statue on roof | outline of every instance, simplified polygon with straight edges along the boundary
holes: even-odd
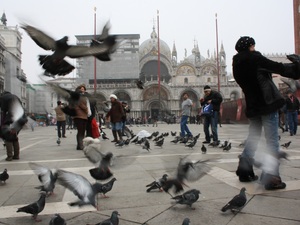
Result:
[[[1,18],[1,21],[3,25],[7,26],[7,19],[4,11]]]

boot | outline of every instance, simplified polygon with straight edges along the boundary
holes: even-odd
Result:
[[[112,131],[114,139],[110,142],[117,142],[118,141],[117,132],[118,131],[114,130]]]
[[[238,175],[239,177],[240,182],[249,182],[254,181],[258,179],[258,176],[255,175],[253,169],[253,163],[251,159],[242,157],[240,155],[239,160],[239,164],[236,173],[237,177]]]
[[[280,176],[278,176],[266,173],[263,172],[261,176],[261,182],[263,183],[266,190],[272,190],[283,189],[287,186],[286,185],[281,179]]]
[[[15,160],[19,160],[20,147],[19,144],[18,140],[16,141],[14,141],[13,144],[14,150],[14,154],[13,159]]]
[[[122,130],[117,130],[117,131],[119,138],[119,142],[123,142],[123,136],[122,138],[123,134],[122,136]]]
[[[12,161],[13,157],[13,143],[11,142],[5,141],[5,142],[6,147],[7,155],[6,161]]]

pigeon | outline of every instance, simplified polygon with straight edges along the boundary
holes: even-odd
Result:
[[[190,219],[189,218],[185,218],[182,223],[182,225],[189,225],[190,223]]]
[[[177,131],[176,133],[176,131],[174,132],[171,131],[171,136],[176,136]]]
[[[291,141],[287,142],[281,145],[283,147],[287,149],[290,145],[291,143]]]
[[[102,132],[102,136],[101,134],[103,140],[109,140],[109,139],[106,134],[107,133]]]
[[[201,150],[204,155],[205,153],[206,155],[207,149],[203,143],[201,149]]]
[[[149,141],[146,139],[142,148],[142,149],[146,149],[147,151],[151,150]]]
[[[102,193],[105,198],[108,198],[108,196],[106,196],[106,193],[110,191],[111,191],[115,181],[117,180],[116,178],[112,178],[110,181],[104,184],[102,184],[100,193]]]
[[[113,156],[114,155],[110,152],[106,153],[108,154],[103,155],[102,159],[101,159],[99,167],[95,168],[89,170],[90,174],[94,179],[99,180],[105,180],[109,178],[113,175],[110,170],[109,165],[111,165]]]
[[[177,137],[173,140],[169,142],[176,144],[179,142],[180,138],[178,137]]]
[[[94,139],[90,137],[87,137],[83,139],[83,146],[84,146],[83,150],[84,154],[88,160],[92,163],[96,164],[100,163],[102,159],[105,155],[105,154],[101,152],[101,144],[99,139]]]
[[[86,178],[81,175],[70,172],[64,170],[58,169],[57,172],[57,182],[61,184],[63,186],[71,191],[79,198],[78,201],[69,203],[70,206],[77,206],[81,207],[85,205],[91,205],[97,208],[95,198],[97,193],[100,193],[102,190],[102,184],[98,183],[91,184]]]
[[[222,212],[226,212],[227,210],[231,210],[233,212],[240,211],[245,204],[246,204],[247,200],[246,194],[245,193],[246,189],[244,186],[242,189],[241,187],[240,193],[232,198],[221,210]]]
[[[239,145],[239,147],[244,147],[246,143],[247,140],[243,140]]]
[[[122,147],[125,145],[123,140],[121,140],[117,142],[116,141],[115,146]]]
[[[58,147],[61,143],[61,141],[59,137],[56,142],[58,145]]]
[[[48,168],[44,166],[37,164],[38,163],[29,162],[29,165],[34,172],[38,177],[38,178],[42,185],[35,188],[42,190],[40,191],[45,192],[50,195],[54,193],[53,192],[57,178],[56,170],[52,171]]]
[[[162,146],[164,142],[164,138],[161,139],[155,142],[155,146],[162,147]]]
[[[228,145],[223,148],[223,151],[229,151],[231,148],[231,143],[228,144]]]
[[[136,80],[135,82],[137,87],[140,89],[144,89],[144,85],[142,81],[140,80]]]
[[[7,182],[5,181],[9,179],[9,173],[8,175],[7,170],[5,167],[4,171],[0,174],[0,181],[4,183]]]
[[[117,212],[119,211],[113,211],[110,218],[103,221],[99,223],[95,224],[96,225],[119,225],[119,220],[118,216],[121,215]],[[89,225],[93,225],[91,224],[86,224]]]
[[[199,194],[201,194],[201,192],[200,191],[196,189],[193,189],[186,192],[181,195],[177,195],[177,196],[171,198],[175,200],[177,204],[184,204],[189,206],[192,207],[192,204],[196,202],[199,198]]]
[[[205,162],[209,161],[207,160],[209,159],[206,160],[193,162],[187,159],[187,155],[186,157],[181,158],[177,167],[177,172],[174,178],[171,178],[167,180],[163,186],[163,190],[168,193],[171,188],[174,188],[174,192],[177,193],[183,191],[183,185],[185,180],[191,181],[195,181],[198,180],[203,177],[206,173],[210,171],[211,169]]]
[[[111,51],[115,44],[110,40],[108,41],[104,40],[102,44],[97,45],[90,47],[86,46],[82,46],[68,45],[68,37],[66,36],[59,40],[55,41],[54,39],[35,27],[26,24],[20,25],[27,33],[37,45],[45,50],[51,50],[55,52],[51,55],[40,55],[39,58],[40,63],[45,71],[45,75],[50,74],[47,76],[54,76],[56,75],[63,76],[69,73],[76,68],[63,59],[67,56],[71,58],[77,58],[82,57],[93,56],[101,54],[109,54]],[[107,37],[107,39],[112,39],[112,37]]]
[[[49,223],[49,225],[66,225],[66,223],[64,219],[58,214],[55,214],[51,219]]]
[[[185,144],[185,147],[188,147],[192,149],[195,145],[197,141],[197,139],[196,139],[191,142]]]
[[[37,222],[42,220],[37,220],[37,217],[40,212],[42,212],[45,206],[45,202],[46,194],[45,192],[41,192],[41,195],[39,199],[35,202],[20,208],[18,208],[17,212],[24,212],[30,214],[32,214],[32,218]]]
[[[194,135],[194,139],[199,139],[200,135],[200,133],[195,136]]]
[[[125,146],[129,145],[130,141],[129,137],[128,140],[127,138],[124,142],[124,145],[127,145]]]
[[[165,183],[167,180],[168,176],[169,175],[165,174],[157,181],[154,181],[151,183],[145,186],[148,187],[150,187],[145,191],[150,192],[151,190],[158,189],[161,191],[162,191],[162,187]]]
[[[228,145],[228,141],[226,140],[225,139],[224,143],[219,146],[219,148],[224,148]]]

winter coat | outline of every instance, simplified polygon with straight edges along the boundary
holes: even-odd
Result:
[[[117,100],[113,102],[112,101],[111,108],[108,113],[107,112],[106,118],[110,117],[110,121],[113,123],[122,122],[122,117],[123,119],[125,114],[123,108],[123,107],[120,101]]]
[[[299,79],[300,75],[297,65],[292,63],[284,64],[270,60],[257,51],[241,51],[233,57],[233,75],[236,81],[244,92],[246,104],[246,116],[250,118],[267,114],[278,111],[284,104],[284,99],[281,95],[276,86],[272,80],[272,73],[280,74],[282,76],[295,79]]]
[[[286,100],[286,110],[290,112],[299,111],[299,101],[296,96],[292,95],[293,100],[292,102],[291,98],[287,97]]]
[[[213,107],[213,111],[215,111],[219,112],[220,110],[220,106],[223,100],[223,99],[220,93],[216,91],[214,91],[212,90],[209,95],[204,97],[204,101],[202,103],[201,101],[201,106],[203,106],[207,104],[207,101],[211,100],[211,103]]]
[[[79,103],[75,104],[74,108],[75,110],[76,116],[73,117],[74,119],[79,118],[79,119],[83,119],[87,120],[88,118],[88,113],[87,102],[85,97],[81,97],[78,102]]]
[[[59,105],[54,109],[56,113],[56,120],[59,121],[66,121],[66,116],[64,112],[62,110],[63,106]]]

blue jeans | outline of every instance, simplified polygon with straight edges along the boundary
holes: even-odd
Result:
[[[192,134],[189,129],[187,125],[187,121],[189,116],[183,115],[181,118],[180,129],[181,127],[181,137],[184,137],[185,135],[186,132],[188,136],[192,136]]]
[[[111,122],[112,131],[113,130],[122,130],[123,124],[123,122],[119,122],[113,123]]]
[[[241,156],[247,158],[253,158],[255,154],[258,145],[261,137],[262,129],[263,127],[266,141],[266,149],[269,155],[277,156],[280,149],[278,137],[278,126],[279,116],[277,111],[266,115],[254,117],[249,119],[249,133],[245,145],[244,149]],[[271,174],[279,176],[279,160],[271,165],[270,166],[274,167],[270,170],[274,171]]]
[[[58,137],[61,138],[63,136],[65,136],[65,132],[66,128],[65,130],[66,121],[57,121],[57,127]]]
[[[298,115],[297,111],[289,112],[288,110],[287,115],[287,116],[289,127],[290,133],[291,135],[295,135],[297,133],[298,119]]]
[[[211,138],[210,137],[209,126],[211,126],[211,130],[213,137],[213,141],[216,142],[218,141],[218,126],[217,128],[218,122],[218,116],[219,112],[215,111],[214,111],[211,116],[205,116],[204,119],[204,129],[205,137],[206,141],[210,142]]]

